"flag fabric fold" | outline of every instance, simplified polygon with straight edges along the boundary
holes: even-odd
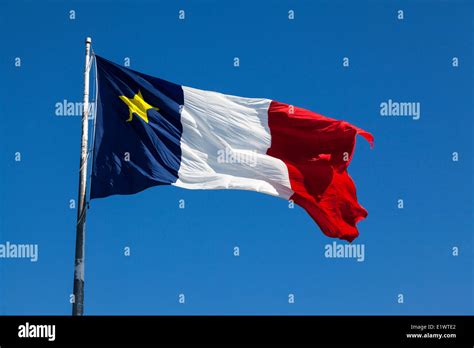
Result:
[[[179,85],[119,66],[96,55],[98,79],[97,111],[90,199],[119,194],[133,194],[156,185],[172,185],[188,189],[234,189],[256,191],[293,201],[305,209],[327,236],[351,241],[359,235],[355,224],[367,216],[367,212],[357,201],[355,185],[347,172],[353,154],[357,134],[362,135],[373,147],[373,135],[346,122],[332,119],[298,107],[262,98],[244,98]]]

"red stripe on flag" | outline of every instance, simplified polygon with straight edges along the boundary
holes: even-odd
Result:
[[[301,108],[291,106],[280,102],[272,101],[268,113],[269,126],[271,134],[271,145],[266,154],[281,159],[288,167],[291,188],[294,192],[291,199],[306,210],[327,236],[334,237],[350,241],[354,240],[359,234],[355,224],[367,216],[367,211],[358,203],[355,186],[347,171],[355,147],[356,135],[360,134],[373,146],[374,138],[371,134],[344,121],[335,120]]]

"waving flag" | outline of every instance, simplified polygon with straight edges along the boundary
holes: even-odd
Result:
[[[188,189],[234,189],[255,191],[291,200],[305,209],[326,235],[351,241],[359,235],[355,223],[367,216],[367,212],[357,201],[355,186],[347,171],[354,150],[356,135],[360,134],[373,145],[373,135],[346,122],[328,118],[310,111],[268,99],[239,97],[182,86],[119,66],[96,55],[98,78],[98,101],[91,186],[91,199],[118,194],[133,194],[156,185],[173,185]]]

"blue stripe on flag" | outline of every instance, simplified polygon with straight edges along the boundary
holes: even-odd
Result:
[[[183,91],[181,86],[122,67],[101,57],[96,56],[98,79],[98,100],[90,199],[104,197],[117,194],[133,194],[152,186],[170,184],[176,182],[181,160],[180,140],[182,132],[180,116],[180,106],[184,104]]]

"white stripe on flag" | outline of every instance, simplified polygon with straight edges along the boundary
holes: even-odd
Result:
[[[268,125],[268,110],[271,100],[265,99],[237,97],[209,91],[205,91],[183,86],[184,104],[181,115],[181,121],[183,128],[181,139],[182,158],[177,182],[173,185],[189,189],[235,189],[256,191],[288,199],[294,193],[291,189],[287,167],[281,160],[267,155],[266,151],[271,146],[271,137]]]

